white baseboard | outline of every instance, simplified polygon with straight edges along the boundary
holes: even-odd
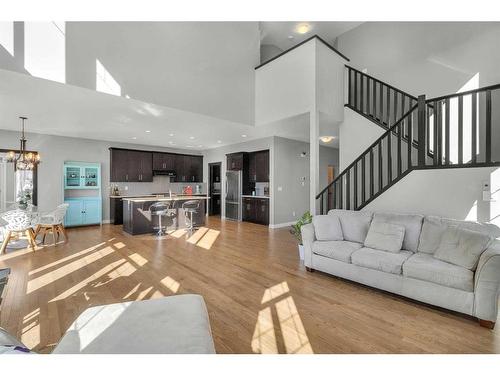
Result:
[[[296,221],[292,221],[290,222],[274,224],[270,224],[269,227],[271,229],[276,229],[281,228],[288,227],[296,223]]]
[[[111,220],[107,219],[109,220],[102,220],[102,224],[111,224]]]

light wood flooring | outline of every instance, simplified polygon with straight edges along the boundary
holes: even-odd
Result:
[[[0,267],[11,267],[12,273],[0,317],[0,325],[23,340],[28,346],[42,353],[50,352],[74,319],[87,307],[123,301],[156,298],[175,294],[196,293],[203,296],[207,304],[216,351],[222,353],[500,353],[500,339],[499,324],[494,331],[480,327],[474,319],[425,305],[318,272],[308,273],[298,259],[296,242],[286,229],[271,230],[266,227],[249,223],[237,223],[210,218],[205,226],[190,237],[181,231],[161,240],[151,235],[133,236],[123,233],[120,226],[87,227],[68,230],[69,242],[52,246],[50,235],[45,247],[39,246],[34,254],[31,250],[12,251],[0,257]]]

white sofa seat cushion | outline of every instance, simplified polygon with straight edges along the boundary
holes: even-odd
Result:
[[[362,245],[356,242],[344,241],[314,241],[312,248],[313,252],[316,254],[347,263],[351,263],[351,254],[355,251],[360,249]]]
[[[403,275],[406,277],[422,280],[445,286],[470,292],[473,292],[473,286],[474,274],[471,270],[439,260],[428,254],[422,253],[418,253],[411,256],[403,265]]]
[[[312,218],[312,220],[314,227],[316,240],[325,241],[340,241],[344,240],[341,227],[340,222],[338,217],[330,215],[317,215]]]
[[[491,241],[490,237],[481,233],[455,227],[448,227],[443,234],[441,240],[439,247],[435,250],[434,257],[436,258],[471,270],[475,270],[480,256]]]
[[[387,273],[398,274],[402,274],[402,265],[413,253],[409,251],[402,250],[397,253],[393,253],[364,247],[352,253],[351,258],[352,263],[358,266],[373,269]]]
[[[396,253],[401,250],[402,244],[404,238],[405,230],[404,226],[395,224],[373,221],[370,226],[367,236],[364,242],[364,246],[368,248]]]
[[[100,354],[196,354],[215,353],[206,306],[201,296],[187,294],[144,301],[126,302],[88,308],[81,314],[69,328],[53,352],[60,354],[76,354],[81,353]]]
[[[364,211],[355,211],[349,210],[333,209],[328,212],[328,216],[329,215],[335,216],[339,218],[342,230],[343,235],[343,239],[349,241],[353,242],[357,242],[363,244],[367,235],[372,219],[372,213]]]
[[[500,228],[493,224],[487,223],[480,223],[468,221],[462,221],[437,217],[435,216],[426,216],[423,222],[421,235],[418,248],[418,252],[430,254],[434,254],[440,244],[442,236],[448,227],[457,227],[462,229],[466,229],[487,235],[490,237],[495,238],[500,237]]]
[[[383,222],[401,225],[405,227],[405,234],[402,246],[402,249],[411,251],[416,252],[418,247],[419,239],[421,232],[422,223],[423,219],[423,215],[411,214],[383,213],[375,213],[373,217],[373,222]]]

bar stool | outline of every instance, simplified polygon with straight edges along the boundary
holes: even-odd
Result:
[[[166,234],[166,231],[163,229],[167,227],[162,225],[162,217],[167,215],[170,208],[170,203],[168,202],[159,202],[152,204],[149,208],[149,210],[152,216],[158,216],[158,226],[154,226],[153,229],[158,230],[155,234],[158,236],[162,236]]]
[[[200,200],[191,200],[184,202],[182,205],[182,209],[183,209],[187,225],[187,229],[191,232],[193,231],[194,225],[193,218],[193,214],[198,212],[200,204]]]

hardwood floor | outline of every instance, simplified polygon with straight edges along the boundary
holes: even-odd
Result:
[[[188,239],[181,231],[162,241],[150,235],[132,236],[123,233],[120,226],[87,227],[68,230],[69,242],[37,248],[35,254],[29,249],[9,252],[0,257],[0,267],[11,267],[12,273],[1,312],[0,325],[20,338],[30,347],[40,352],[50,352],[73,320],[87,307],[122,301],[156,298],[177,293],[197,293],[204,297],[208,308],[216,349],[218,353],[444,353],[500,353],[500,339],[499,324],[494,331],[480,327],[477,321],[465,316],[438,309],[317,272],[308,273],[299,261],[296,244],[287,229],[273,230],[256,224],[227,222],[211,217],[205,226]]]

